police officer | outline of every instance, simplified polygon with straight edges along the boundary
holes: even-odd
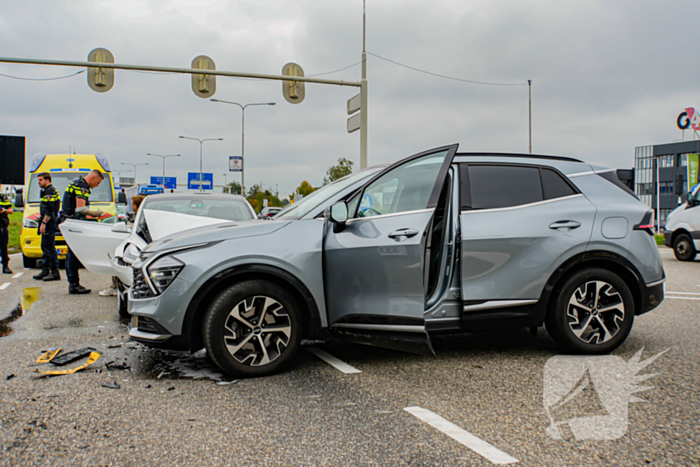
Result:
[[[55,246],[55,236],[58,231],[58,218],[60,207],[60,196],[55,188],[52,184],[52,178],[50,173],[45,172],[38,174],[38,183],[41,189],[40,200],[40,212],[38,233],[41,237],[41,247],[43,255],[43,270],[38,274],[33,276],[34,280],[53,281],[60,280],[57,252]]]
[[[13,213],[12,203],[4,194],[0,194],[0,258],[2,261],[2,273],[7,274],[12,274],[13,272],[9,267],[8,243],[9,239],[9,219],[8,215]]]
[[[102,181],[104,177],[101,171],[94,169],[85,178],[81,177],[73,182],[67,187],[62,199],[62,217],[80,219],[86,216],[98,217],[103,214],[100,210],[93,211],[89,210],[89,197],[92,189],[97,187]],[[69,294],[86,294],[92,291],[80,285],[79,280],[79,272],[80,262],[72,251],[68,246],[66,261],[66,273],[69,283]]]

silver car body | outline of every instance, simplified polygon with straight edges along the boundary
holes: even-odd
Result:
[[[128,309],[134,317],[129,335],[138,340],[156,346],[201,349],[201,316],[223,285],[247,277],[264,277],[295,290],[308,316],[307,336],[324,331],[383,332],[403,336],[470,330],[508,321],[523,326],[541,325],[554,282],[570,268],[585,261],[606,266],[637,282],[633,287],[639,299],[638,315],[655,307],[663,298],[664,269],[652,236],[635,228],[650,210],[643,203],[599,175],[610,170],[566,158],[501,154],[457,154],[455,144],[422,153],[388,167],[374,167],[347,177],[342,189],[317,192],[303,201],[307,210],[297,217],[290,208],[269,222],[232,223],[197,229],[166,237],[149,245],[132,267],[141,284],[140,293],[131,292]],[[498,165],[553,171],[573,194],[496,209],[472,209],[464,205],[467,174]],[[185,265],[164,291],[157,290],[149,278],[149,267],[169,256]],[[430,199],[425,206],[386,214],[365,205],[383,199],[410,207],[411,199]],[[339,200],[351,207],[348,221],[337,232],[327,213]],[[416,178],[420,166],[440,163]],[[385,179],[378,196],[368,191]],[[379,214],[361,217],[369,209]]]

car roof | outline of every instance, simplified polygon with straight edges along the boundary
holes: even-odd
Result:
[[[170,193],[165,193],[163,194],[156,194],[148,195],[144,200],[144,202],[149,202],[159,200],[191,200],[203,197],[213,200],[229,200],[246,201],[241,195],[227,194],[218,194],[196,193],[184,193],[180,194]]]

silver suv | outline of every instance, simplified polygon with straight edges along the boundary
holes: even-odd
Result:
[[[457,144],[420,153],[393,164],[359,171],[320,189],[277,215],[273,221],[236,222],[186,231],[151,243],[134,264],[134,280],[130,294],[131,338],[151,346],[193,350],[205,348],[210,358],[223,370],[231,374],[257,376],[280,370],[299,349],[301,338],[336,337],[368,343],[424,342],[436,333],[456,333],[509,326],[536,328],[545,325],[552,338],[569,353],[610,353],[629,335],[635,317],[658,306],[664,296],[664,269],[652,233],[652,212],[618,181],[614,170],[593,166],[572,158],[513,154],[457,153]]]

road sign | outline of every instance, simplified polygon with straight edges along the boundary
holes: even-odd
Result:
[[[351,133],[360,129],[361,125],[361,113],[357,113],[349,118],[347,121],[347,133]]]
[[[361,94],[359,94],[348,100],[347,105],[347,111],[348,115],[350,115],[361,109]]]
[[[193,190],[200,190],[200,179],[199,181],[200,173],[198,172],[188,172],[188,189]],[[203,190],[213,190],[213,173],[202,173],[202,181],[201,185]]]
[[[156,185],[164,185],[164,188],[169,189],[176,189],[177,182],[176,181],[176,177],[165,177],[165,183],[163,183],[163,177],[152,176],[151,178],[151,182],[149,183]]]
[[[242,172],[242,157],[240,156],[230,156],[229,159],[229,171],[232,172]]]

